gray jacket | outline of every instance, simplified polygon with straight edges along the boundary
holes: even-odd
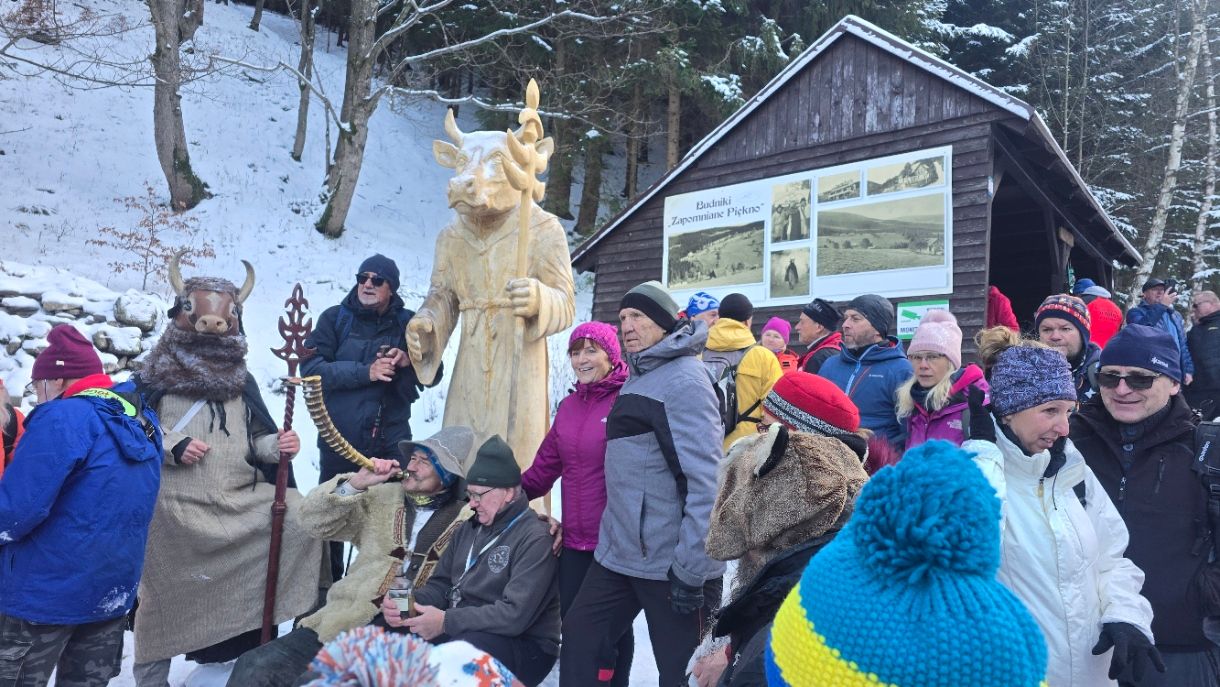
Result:
[[[559,655],[560,615],[556,581],[557,559],[551,552],[552,539],[547,527],[529,507],[523,492],[487,527],[480,525],[476,517],[469,518],[457,531],[441,557],[431,579],[415,593],[416,602],[445,610],[444,633],[453,638],[474,630],[509,637],[527,637],[536,641],[551,655]],[[462,576],[470,553],[478,554],[492,539],[502,533],[500,539],[479,557],[463,580]],[[460,578],[460,599],[456,607],[450,607],[450,591]]]
[[[595,558],[603,567],[621,574],[644,579],[665,580],[670,569],[686,584],[700,585],[723,574],[724,564],[707,556],[704,544],[717,491],[717,469],[722,456],[723,427],[710,375],[698,356],[707,341],[706,324],[687,322],[652,347],[627,357],[631,375],[623,387],[607,419],[606,476],[607,506],[602,517]]]

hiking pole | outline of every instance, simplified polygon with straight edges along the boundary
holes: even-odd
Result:
[[[260,644],[266,644],[272,637],[284,520],[287,508],[286,497],[291,456],[281,451],[278,463],[274,498],[272,506],[271,536],[267,572]],[[299,362],[311,354],[305,347],[305,341],[312,331],[312,318],[305,320],[305,313],[309,305],[304,296],[301,283],[294,285],[291,297],[284,303],[288,315],[279,317],[278,324],[279,331],[285,342],[281,348],[270,350],[287,363],[289,377],[296,377]],[[292,429],[296,385],[286,384],[285,413],[282,430],[286,432]]]

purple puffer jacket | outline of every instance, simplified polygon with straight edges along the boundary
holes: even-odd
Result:
[[[931,413],[915,402],[913,413],[907,418],[907,450],[933,439],[943,439],[960,446],[966,438],[966,420],[964,416],[968,408],[967,394],[969,387],[975,386],[986,392],[990,390],[981,368],[974,364],[970,364],[955,374],[956,380],[951,388],[949,401],[944,408]]]
[[[627,365],[621,360],[605,378],[591,384],[580,384],[560,403],[553,423],[536,454],[533,464],[522,476],[522,486],[530,500],[543,496],[550,490],[557,478],[563,477],[561,488],[563,533],[563,547],[587,552],[596,549],[600,524],[607,501],[604,470],[606,446],[606,419],[628,375]]]

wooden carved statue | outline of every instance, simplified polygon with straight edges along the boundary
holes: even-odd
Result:
[[[474,428],[479,443],[496,433],[506,438],[522,468],[529,466],[549,424],[547,337],[571,326],[574,314],[574,287],[565,232],[555,216],[538,207],[543,185],[535,177],[544,170],[555,145],[550,138],[543,138],[536,87],[531,80],[518,132],[461,132],[449,110],[444,127],[452,142],[433,141],[436,162],[455,171],[446,195],[457,217],[438,235],[429,292],[407,328],[408,351],[419,380],[426,385],[434,379],[444,351],[455,329],[462,328],[446,402],[444,426],[465,425]]]

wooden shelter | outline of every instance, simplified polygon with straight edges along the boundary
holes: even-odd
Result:
[[[985,322],[989,284],[1006,293],[1025,325],[1044,296],[1067,289],[1070,272],[1109,287],[1116,264],[1137,265],[1140,256],[1114,225],[1032,107],[859,18],[842,19],[729,118],[691,149],[683,160],[574,251],[576,268],[596,272],[593,318],[615,322],[620,298],[630,287],[649,279],[660,279],[681,298],[704,282],[714,296],[740,290],[755,300],[755,328],[774,314],[795,321],[802,303],[819,296],[841,303],[857,293],[881,293],[898,303],[947,299],[968,340]],[[943,195],[944,244],[935,221]],[[744,288],[731,283],[733,279],[760,282]],[[782,283],[777,280],[784,264],[790,265]],[[771,208],[751,215],[764,200]],[[802,259],[810,272],[802,283]]]

